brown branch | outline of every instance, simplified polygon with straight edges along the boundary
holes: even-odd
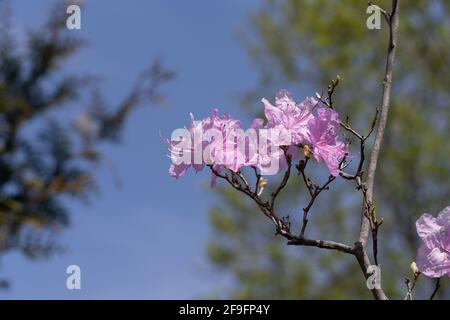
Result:
[[[312,246],[327,249],[340,251],[345,253],[354,254],[354,249],[348,245],[337,242],[325,240],[316,240],[301,238],[293,235],[290,230],[290,223],[285,219],[280,219],[274,212],[271,204],[262,200],[257,194],[253,192],[246,186],[242,186],[237,180],[232,177],[236,175],[234,172],[230,171],[231,176],[227,174],[223,174],[214,169],[212,165],[209,166],[213,174],[226,181],[235,189],[247,195],[254,200],[264,215],[268,217],[272,221],[276,228],[276,234],[285,237],[288,241],[288,245],[295,245]],[[286,184],[283,179],[282,184]],[[326,185],[322,188],[325,189]]]
[[[308,215],[309,211],[315,202],[317,198],[323,190],[327,190],[330,184],[335,180],[335,176],[329,176],[329,177],[326,183],[322,186],[321,187],[315,186],[314,189],[313,193],[308,204],[304,209],[303,207],[303,216],[302,225],[300,233],[300,238],[304,238],[304,235],[308,221]]]
[[[372,275],[368,273],[368,269],[372,264],[365,250],[360,242],[356,242],[354,249],[353,247],[354,254],[359,264],[364,276],[366,280]],[[370,290],[375,300],[386,300],[388,299],[383,290],[374,288]]]
[[[362,177],[363,171],[363,167],[365,160],[365,143],[367,139],[371,136],[374,130],[378,118],[379,110],[380,109],[376,108],[375,116],[374,116],[371,127],[367,135],[363,135],[359,133],[350,126],[348,118],[345,124],[341,122],[341,126],[346,130],[354,135],[360,142],[360,158],[356,173],[352,175],[345,172],[341,171],[340,176],[348,180],[354,180]],[[358,182],[358,187],[360,185]]]
[[[373,236],[377,240],[377,234],[378,226],[382,223],[377,221],[374,214],[373,197],[373,191],[378,159],[380,154],[381,146],[382,141],[387,122],[390,103],[392,84],[392,80],[397,40],[397,35],[399,23],[399,4],[400,0],[392,0],[392,10],[389,16],[389,41],[385,73],[383,85],[382,104],[376,134],[375,141],[371,153],[369,162],[368,173],[366,181],[360,184],[361,190],[363,191],[364,201],[363,207],[361,213],[361,220],[359,240],[356,244],[357,252],[357,258],[364,273],[367,274],[367,269],[370,264],[370,261],[365,250],[367,243],[370,229]],[[382,289],[374,289],[372,292],[375,299],[385,300],[387,298]],[[375,257],[377,253],[377,241],[374,241],[374,245],[373,249]]]
[[[336,177],[330,176],[324,185],[320,186],[311,181],[306,175],[305,169],[309,160],[308,155],[305,160],[300,160],[297,166],[298,174],[302,176],[303,181],[308,190],[310,197],[309,203],[303,209],[303,214],[302,225],[299,237],[304,238],[306,227],[308,223],[308,215],[309,211],[315,202],[317,198],[323,190],[328,190],[330,184],[334,181]],[[338,82],[331,82],[336,86]],[[341,164],[342,166],[342,162],[345,160],[342,160]]]
[[[337,242],[325,240],[314,240],[302,238],[295,238],[292,240],[288,241],[288,245],[293,245],[312,246],[325,249],[341,251],[342,252],[354,255],[354,249],[351,247],[347,245]]]
[[[321,95],[317,92],[316,91],[316,96],[318,100],[324,104],[326,106],[332,109],[334,109],[334,105],[333,95],[335,91],[335,90],[339,83],[341,79],[339,75],[338,76],[337,74],[336,79],[331,80],[329,86],[328,84],[327,93],[328,96],[325,100],[323,97],[323,91]]]
[[[363,136],[358,133],[357,131],[352,128],[351,127],[348,122],[348,118],[346,122],[340,122],[340,126],[344,129],[349,132],[353,135],[358,139],[360,140],[364,140]]]
[[[328,87],[327,94],[328,92],[328,106],[332,109],[334,108],[333,103],[333,95],[337,86],[338,86],[340,80],[340,76],[339,75],[335,78],[337,79],[332,80]]]
[[[437,293],[441,285],[440,284],[440,279],[439,277],[436,281],[434,290],[432,294],[429,299],[429,300],[433,300]]]
[[[301,160],[297,166],[296,167],[299,173],[302,177],[305,185],[306,186],[311,197],[313,197],[314,193],[314,184],[310,179],[306,177],[305,171],[307,164],[309,160],[309,156],[308,158],[307,156],[305,160]]]
[[[389,17],[389,28],[390,32],[385,74],[384,78],[381,110],[375,140],[370,157],[367,177],[365,184],[367,188],[367,200],[369,203],[373,203],[373,193],[376,170],[382,142],[387,122],[391,95],[393,70],[394,66],[397,41],[397,35],[399,23],[399,0],[392,0],[392,11]],[[370,225],[370,223],[367,212],[362,214],[359,240],[365,248],[367,243]]]
[[[414,276],[413,280],[409,279],[410,278],[405,278],[405,283],[407,290],[406,296],[405,296],[404,300],[413,300],[413,291],[417,283],[420,273],[416,273]]]
[[[271,200],[270,205],[272,211],[274,208],[275,202],[277,197],[281,191],[286,185],[290,177],[290,175],[292,164],[292,159],[291,155],[287,153],[287,148],[283,149],[288,168],[287,168],[282,180],[282,181],[278,187],[271,195]]]
[[[261,179],[261,175],[258,171],[257,167],[256,166],[252,166],[252,167],[254,171],[256,180],[255,185],[255,189],[254,193],[257,194],[258,192],[259,187]]]

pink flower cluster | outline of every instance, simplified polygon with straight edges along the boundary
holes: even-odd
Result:
[[[421,272],[425,275],[432,278],[439,278],[446,275],[450,277],[450,205],[440,212],[436,218],[427,213],[423,214],[416,222],[417,233],[424,243],[419,249],[417,254],[416,263],[419,270]]]
[[[262,99],[265,109],[266,125],[263,119],[255,119],[252,123],[251,128],[244,133],[240,122],[228,115],[220,116],[217,109],[212,112],[211,116],[196,122],[191,114],[191,125],[185,129],[185,134],[179,136],[172,134],[172,140],[167,140],[172,161],[169,171],[171,176],[179,179],[191,165],[196,172],[203,169],[205,165],[212,165],[215,170],[220,172],[224,167],[236,172],[244,166],[254,166],[259,168],[262,174],[274,174],[282,168],[286,160],[282,146],[295,159],[298,155],[298,149],[307,146],[316,160],[325,162],[331,175],[335,176],[339,175],[341,162],[348,152],[348,144],[338,139],[340,123],[338,113],[312,98],[308,98],[297,104],[286,90],[280,90],[276,96],[274,106],[266,99]],[[239,136],[244,137],[239,145]],[[197,138],[203,135],[202,139]],[[274,168],[273,163],[277,164]]]
[[[302,102],[297,104],[286,90],[280,90],[276,96],[274,106],[266,99],[261,99],[265,106],[265,115],[268,121],[267,127],[272,128],[280,128],[286,135],[290,135],[292,143],[291,146],[308,146],[311,148],[314,158],[319,162],[323,160],[327,166],[331,175],[338,176],[340,171],[339,165],[343,157],[348,154],[348,147],[347,143],[338,140],[339,129],[340,127],[339,115],[333,110],[327,107],[322,106],[320,102],[308,97]]]

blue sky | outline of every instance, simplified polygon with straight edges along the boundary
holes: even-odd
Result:
[[[183,1],[154,0],[150,1],[96,1],[86,1],[82,6],[82,30],[74,31],[88,40],[88,45],[65,67],[69,72],[97,74],[104,78],[103,91],[110,102],[118,101],[126,94],[137,74],[156,57],[161,57],[166,65],[177,73],[177,78],[162,89],[170,105],[166,107],[150,106],[140,109],[132,116],[126,129],[122,145],[105,147],[105,163],[97,172],[100,193],[94,196],[90,204],[70,203],[72,225],[60,234],[60,242],[68,249],[65,253],[46,260],[30,261],[15,253],[1,257],[0,275],[10,280],[12,287],[7,291],[0,291],[0,299],[35,298],[81,299],[132,298],[142,299],[185,298],[201,297],[229,283],[224,277],[210,268],[205,257],[205,245],[209,235],[208,209],[215,200],[208,188],[209,173],[205,171],[197,176],[191,173],[176,182],[167,175],[169,160],[165,155],[165,145],[160,141],[159,132],[170,135],[171,131],[188,123],[190,111],[198,117],[207,116],[215,106],[238,117],[244,114],[239,109],[234,95],[254,86],[257,76],[244,50],[235,37],[236,30],[244,25],[247,17],[259,4],[256,0],[213,1],[209,0]],[[14,33],[20,41],[26,28],[31,27],[35,30],[44,19],[54,1],[44,0],[38,1],[12,0]],[[72,264],[80,265],[82,273],[82,290],[66,290],[66,267]]]

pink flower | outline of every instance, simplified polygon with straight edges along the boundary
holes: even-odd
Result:
[[[280,90],[276,96],[274,107],[267,99],[263,98],[262,101],[265,107],[265,115],[268,121],[266,128],[271,128],[280,127],[283,136],[287,137],[292,144],[301,144],[305,142],[308,132],[308,122],[314,118],[312,111],[318,102],[312,98],[308,98],[298,104],[294,101],[288,91],[284,90]]]
[[[201,153],[200,153],[204,146],[204,144],[200,138],[203,132],[203,123],[199,121],[195,121],[194,116],[190,113],[191,121],[190,127],[185,130],[185,136],[179,136],[177,140],[172,139],[172,140],[165,139],[167,144],[169,145],[169,157],[173,161],[169,169],[169,175],[177,179],[185,174],[188,168],[192,166],[196,173],[202,170],[205,164],[201,159]]]
[[[445,275],[450,276],[450,206],[448,206],[439,213],[437,219],[427,213],[423,214],[416,222],[417,233],[424,243],[418,250],[416,261],[418,267],[421,272],[427,276],[433,278],[438,278]]]
[[[274,106],[266,99],[261,99],[265,106],[265,113],[267,120],[267,124],[261,119],[254,120],[249,131],[244,132],[239,121],[228,115],[219,116],[218,110],[214,109],[210,117],[205,118],[201,121],[195,121],[192,115],[190,128],[175,130],[171,141],[168,141],[172,164],[168,173],[175,178],[182,176],[191,165],[197,173],[207,165],[211,165],[219,172],[225,168],[237,172],[244,166],[254,166],[260,169],[262,174],[275,174],[286,165],[285,150],[293,161],[299,156],[299,147],[306,145],[310,146],[316,160],[325,162],[332,176],[337,176],[340,170],[339,166],[342,159],[347,153],[348,145],[337,138],[340,124],[338,114],[330,109],[320,106],[318,101],[312,98],[308,98],[297,104],[286,90],[281,90],[277,93]]]
[[[316,117],[308,122],[308,144],[311,145],[314,157],[319,162],[323,159],[327,166],[331,175],[338,176],[340,171],[339,165],[343,157],[348,154],[348,145],[345,143],[337,139],[339,132],[340,123],[338,114],[330,108],[318,108]]]
[[[276,174],[280,169],[287,165],[284,160],[284,153],[280,146],[283,145],[282,140],[281,133],[278,127],[276,128],[268,128],[264,127],[264,120],[258,118],[253,120],[251,127],[254,132],[256,139],[247,141],[246,165],[249,166],[254,166],[260,169],[261,174],[272,175]],[[253,153],[249,151],[253,149]]]
[[[214,109],[210,117],[205,118],[201,121],[195,121],[191,113],[191,122],[190,126],[174,133],[171,140],[166,139],[168,146],[172,163],[169,169],[169,175],[177,179],[185,174],[188,168],[192,166],[196,172],[201,171],[206,164],[211,165],[219,173],[223,168],[227,168],[236,172],[245,164],[245,156],[239,152],[234,134],[241,129],[240,122],[228,115],[218,116],[218,109]],[[213,177],[212,185],[215,182]]]
[[[206,146],[204,151],[208,164],[219,164],[235,172],[236,172],[245,164],[245,160],[237,148],[236,133],[240,131],[241,127],[240,121],[236,120],[229,115],[218,116],[218,109],[214,109],[210,118],[205,118],[203,121],[203,129],[208,134],[206,138]]]

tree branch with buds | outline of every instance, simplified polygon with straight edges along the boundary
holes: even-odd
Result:
[[[297,104],[286,90],[280,90],[276,97],[274,106],[266,99],[261,99],[265,107],[266,125],[262,119],[255,119],[251,127],[260,133],[266,130],[276,130],[279,140],[275,141],[269,138],[270,150],[269,154],[256,156],[241,150],[235,136],[229,133],[234,130],[243,131],[238,121],[229,116],[218,116],[218,110],[214,110],[211,117],[203,119],[199,124],[193,121],[186,133],[187,138],[169,142],[172,160],[177,159],[184,150],[189,157],[196,153],[190,142],[186,147],[185,142],[196,141],[195,136],[200,129],[215,130],[210,140],[206,141],[207,147],[202,143],[207,160],[206,166],[210,168],[214,179],[222,179],[236,190],[251,198],[261,211],[274,225],[276,234],[285,238],[288,245],[309,246],[346,253],[355,257],[365,278],[370,280],[375,266],[379,269],[378,254],[378,232],[383,220],[377,218],[374,200],[374,184],[377,165],[388,117],[398,28],[399,0],[392,0],[391,13],[385,12],[389,27],[389,41],[383,86],[381,107],[376,109],[371,125],[365,134],[359,132],[352,127],[349,118],[341,122],[336,109],[334,95],[341,80],[339,76],[331,81],[327,89],[326,97],[317,93],[315,98],[308,98]],[[350,182],[354,182],[362,200],[361,222],[357,239],[352,246],[334,240],[310,239],[306,237],[306,233],[310,211],[320,196],[339,176]],[[276,203],[279,195],[285,190],[292,175],[293,164],[297,170],[297,175],[305,185],[309,198],[302,210],[300,230],[296,233],[292,231],[289,216],[279,217]],[[268,182],[262,176],[266,169],[264,163],[267,157],[280,165],[275,173],[284,168],[284,175],[267,200],[263,198],[263,191]],[[354,173],[347,172],[347,163],[349,141],[345,142],[338,139],[339,129],[346,131],[354,139],[359,142],[359,161]],[[314,159],[325,164],[330,172],[327,180],[322,183],[315,183],[307,171],[308,163]],[[197,172],[206,164],[173,163],[169,171],[177,179],[192,165]],[[368,286],[375,299],[382,300],[388,299],[378,282],[374,287]],[[375,139],[370,154],[367,175],[364,170],[365,166],[367,142],[375,131]],[[241,167],[252,167],[255,183],[252,188]],[[253,146],[261,139],[261,135],[255,140],[246,136],[242,141]],[[368,235],[372,235],[372,259],[367,252]],[[412,297],[413,283],[407,282],[407,297]],[[232,153],[231,162],[221,161]],[[285,133],[289,133],[290,141],[284,141]]]

